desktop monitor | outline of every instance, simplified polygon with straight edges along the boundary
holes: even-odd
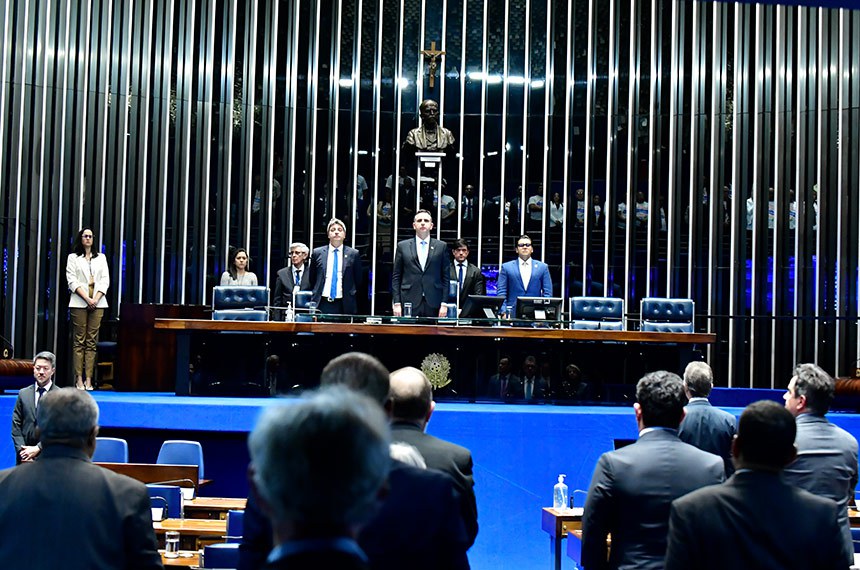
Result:
[[[461,318],[492,319],[497,318],[505,299],[501,297],[481,295],[468,295],[464,303],[460,316]]]
[[[518,297],[516,305],[516,318],[523,320],[552,321],[558,321],[562,319],[562,298],[552,297]]]

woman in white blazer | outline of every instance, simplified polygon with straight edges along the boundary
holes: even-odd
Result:
[[[98,336],[101,321],[108,304],[105,296],[110,284],[109,272],[106,256],[98,253],[94,247],[94,233],[90,228],[83,228],[78,234],[73,247],[73,252],[67,258],[66,275],[70,296],[69,309],[71,317],[73,336],[73,363],[75,374],[75,386],[79,389],[93,390],[92,380],[94,371]]]

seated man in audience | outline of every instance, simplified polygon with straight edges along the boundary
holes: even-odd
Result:
[[[466,448],[438,438],[426,433],[426,429],[435,407],[430,382],[422,371],[413,367],[406,367],[391,373],[390,407],[392,440],[398,442],[404,442],[413,446],[422,454],[428,468],[435,469],[448,473],[454,480],[461,497],[461,509],[471,545],[474,541],[478,531],[477,508],[474,490],[473,467],[471,452]]]
[[[717,570],[754,568],[787,570],[826,569],[847,569],[852,562],[844,551],[837,513],[840,509],[834,501],[817,496],[789,484],[781,477],[781,470],[795,458],[795,424],[791,415],[773,401],[759,401],[748,406],[741,415],[737,437],[734,441],[732,452],[737,471],[726,483],[697,490],[672,502],[665,570]]]
[[[640,438],[633,444],[602,455],[595,469],[584,507],[582,523],[583,532],[581,565],[587,570],[610,568],[662,569],[665,555],[670,504],[673,500],[701,487],[721,483],[724,479],[723,459],[682,442],[676,434],[683,418],[686,399],[681,379],[675,374],[663,371],[646,374],[637,384],[634,408]],[[612,541],[610,553],[607,561],[607,538],[610,533]]]
[[[375,516],[364,526],[358,537],[358,543],[367,556],[372,570],[469,569],[469,564],[466,552],[470,543],[460,510],[461,500],[451,476],[432,469],[424,470],[393,461],[388,477],[388,494]],[[376,358],[366,354],[354,352],[341,355],[327,364],[321,375],[322,386],[342,385],[370,397],[383,409],[388,405],[390,385],[389,372]],[[271,547],[271,528],[261,515],[252,494],[245,512],[243,537],[240,547],[240,569],[259,569]],[[420,518],[420,528],[416,528],[416,517]]]
[[[321,389],[303,402],[272,406],[266,409],[249,439],[251,484],[259,504],[272,523],[276,545],[268,557],[266,568],[279,569],[323,568],[368,569],[367,558],[356,541],[359,529],[373,514],[389,468],[388,448],[390,435],[384,414],[369,398],[343,387]],[[320,450],[320,441],[326,442],[325,451]]]
[[[16,463],[32,461],[41,453],[41,448],[36,430],[36,415],[38,405],[41,399],[47,392],[57,388],[54,380],[56,356],[47,350],[39,353],[34,357],[33,366],[34,383],[20,390],[13,410],[11,434],[16,455]]]
[[[98,407],[89,393],[71,388],[54,388],[39,400],[37,415],[41,449],[38,460],[0,472],[0,569],[47,569],[80,570],[162,568],[153,528],[149,494],[143,484],[126,476],[117,474],[91,463],[98,431]]]
[[[825,417],[835,396],[835,380],[816,364],[800,364],[795,369],[784,398],[786,408],[796,419],[797,433],[795,443],[797,450],[797,460],[786,467],[783,475],[786,481],[814,494],[834,500],[840,505],[839,516],[846,555],[854,555],[847,509],[847,505],[854,496],[854,490],[858,481],[858,442],[851,434],[828,421]]]
[[[689,401],[685,409],[685,417],[680,426],[679,435],[681,440],[705,451],[718,455],[723,458],[727,478],[734,472],[731,456],[731,446],[736,430],[736,420],[733,415],[710,404],[708,397],[713,387],[713,373],[711,367],[705,362],[695,361],[689,363],[685,370],[683,379],[685,391]]]

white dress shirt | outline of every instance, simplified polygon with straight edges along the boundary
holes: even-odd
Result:
[[[429,235],[424,241],[417,236],[416,237],[416,249],[422,270],[426,267],[427,259],[429,255],[429,245],[430,239]],[[424,245],[421,245],[423,241]]]
[[[520,258],[518,262],[520,270],[521,277],[523,282],[524,288],[527,289],[529,284],[532,273],[533,266],[531,258],[527,259],[529,260],[524,261]]]
[[[331,289],[332,277],[332,267],[335,249],[338,249],[338,270],[336,286],[336,298],[343,298],[343,289],[342,285],[343,281],[344,253],[344,247],[335,248],[329,245],[328,250],[325,278],[325,282],[323,288],[322,293],[324,297],[328,297]]]

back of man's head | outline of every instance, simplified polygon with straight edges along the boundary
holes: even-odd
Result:
[[[353,531],[372,514],[376,498],[389,470],[389,431],[386,419],[379,405],[367,397],[343,386],[332,386],[313,393],[305,400],[291,404],[270,406],[263,413],[248,442],[253,469],[253,482],[275,523],[290,523],[311,537],[315,537]]]
[[[45,444],[53,442],[60,442],[79,445],[85,444],[98,425],[99,412],[97,404],[87,392],[71,388],[56,388],[49,391],[40,399],[37,414],[37,422],[40,433],[40,440]]]
[[[707,398],[709,395],[713,386],[713,372],[711,368],[707,363],[699,361],[694,361],[689,363],[685,369],[684,374],[683,381],[687,388],[691,397],[700,397]]]
[[[337,357],[330,361],[323,370],[321,377],[321,386],[342,385],[364,394],[384,406],[388,400],[390,387],[389,372],[385,366],[376,358],[365,353],[357,352],[350,352]]]
[[[390,379],[391,385],[391,399],[392,419],[423,423],[430,413],[432,404],[432,391],[430,383],[425,374],[419,369],[412,367],[405,367],[391,373]]]
[[[659,371],[646,374],[640,379],[636,388],[636,397],[641,409],[643,427],[665,427],[675,429],[679,427],[687,400],[680,377],[676,374],[665,371]]]
[[[797,365],[793,373],[795,381],[795,393],[796,397],[805,396],[807,410],[814,414],[824,415],[828,412],[835,396],[835,381],[830,375],[817,365],[809,363]]]
[[[779,470],[794,459],[795,453],[796,422],[791,413],[782,406],[772,401],[758,401],[747,406],[741,415],[739,421],[735,450],[741,461],[739,467],[756,467],[774,470]]]

